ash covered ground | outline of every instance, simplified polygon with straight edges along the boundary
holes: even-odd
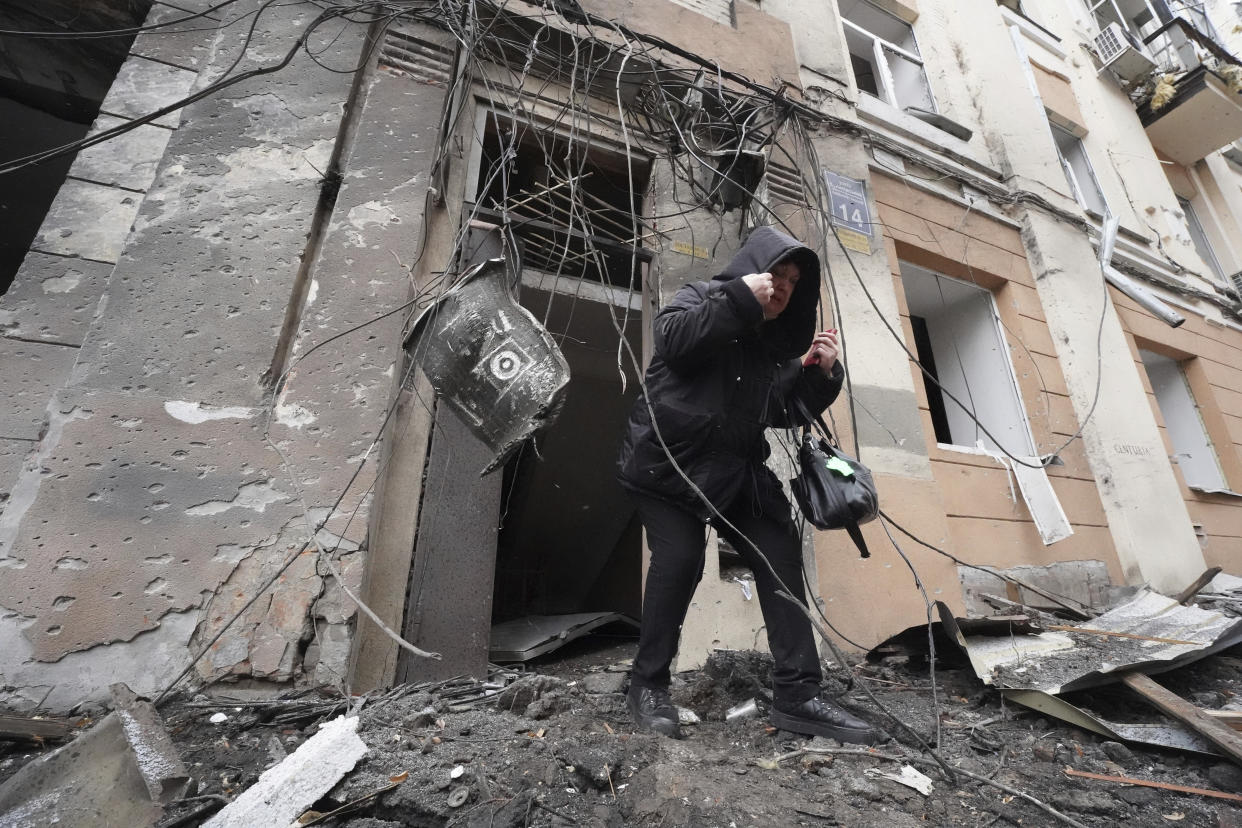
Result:
[[[936,716],[926,659],[904,653],[830,669],[829,687],[848,708],[893,735],[877,752],[914,760],[935,786],[929,796],[875,774],[899,772],[902,763],[865,755],[860,748],[821,739],[809,740],[769,727],[765,714],[770,693],[770,659],[755,653],[719,652],[704,669],[679,675],[673,689],[674,702],[699,716],[682,741],[632,731],[623,693],[635,642],[601,635],[582,639],[530,665],[497,696],[480,703],[481,683],[466,680],[377,694],[360,706],[360,734],[370,752],[314,809],[324,814],[355,801],[351,811],[315,824],[353,828],[555,826],[789,826],[1072,825],[1013,793],[961,776],[951,783],[910,737],[879,711],[859,686],[864,681],[884,706],[929,742],[936,739]],[[936,663],[940,726],[939,754],[948,764],[1030,795],[1080,825],[1242,826],[1242,803],[1066,776],[1066,768],[1242,793],[1242,769],[1222,758],[1120,745],[1004,701],[950,654]],[[229,703],[227,686],[176,700],[162,707],[166,726],[197,784],[196,799],[169,807],[163,824],[200,825],[222,800],[234,798],[316,731],[319,723],[345,710],[343,697],[319,690],[281,701]],[[1164,685],[1203,708],[1242,707],[1242,650],[1236,649],[1159,678]],[[1119,687],[1067,695],[1072,703],[1097,709],[1115,720],[1160,721],[1160,716]],[[33,754],[23,749],[0,757],[0,778],[7,777]],[[727,722],[727,710],[754,697],[761,714]],[[513,676],[494,673],[497,685]],[[229,718],[212,724],[216,712]]]

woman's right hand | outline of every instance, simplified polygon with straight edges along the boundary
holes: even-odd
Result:
[[[770,272],[749,274],[741,278],[750,289],[761,306],[766,309],[774,293],[773,278]]]

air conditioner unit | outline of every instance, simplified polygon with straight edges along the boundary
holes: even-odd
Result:
[[[1117,23],[1111,23],[1094,37],[1095,48],[1104,68],[1109,69],[1126,82],[1135,82],[1144,78],[1156,69],[1156,64],[1142,43],[1128,30]]]

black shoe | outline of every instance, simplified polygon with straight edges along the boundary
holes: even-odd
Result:
[[[677,739],[682,739],[677,708],[673,705],[668,691],[631,685],[627,694],[627,703],[631,716],[639,731],[655,732]]]
[[[798,705],[784,708],[774,707],[771,714],[771,721],[776,727],[799,734],[832,738],[842,742],[871,745],[878,741],[879,735],[870,725],[819,695]]]

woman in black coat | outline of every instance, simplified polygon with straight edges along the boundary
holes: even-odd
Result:
[[[822,675],[812,627],[803,612],[775,592],[784,589],[804,603],[801,541],[779,481],[764,462],[769,452],[765,428],[801,425],[836,399],[843,381],[835,332],[814,332],[821,277],[818,256],[795,239],[769,226],[754,230],[725,270],[710,281],[685,285],[654,321],[655,351],[645,376],[646,394],[637,400],[630,418],[619,461],[619,478],[636,502],[651,553],[644,595],[642,627],[627,700],[637,727],[680,738],[677,713],[669,697],[670,668],[688,606],[703,570],[706,524],[712,524],[744,558],[753,571],[775,666],[773,724],[787,730],[871,745],[875,731],[821,696]],[[771,565],[770,569],[755,552],[756,545]]]

